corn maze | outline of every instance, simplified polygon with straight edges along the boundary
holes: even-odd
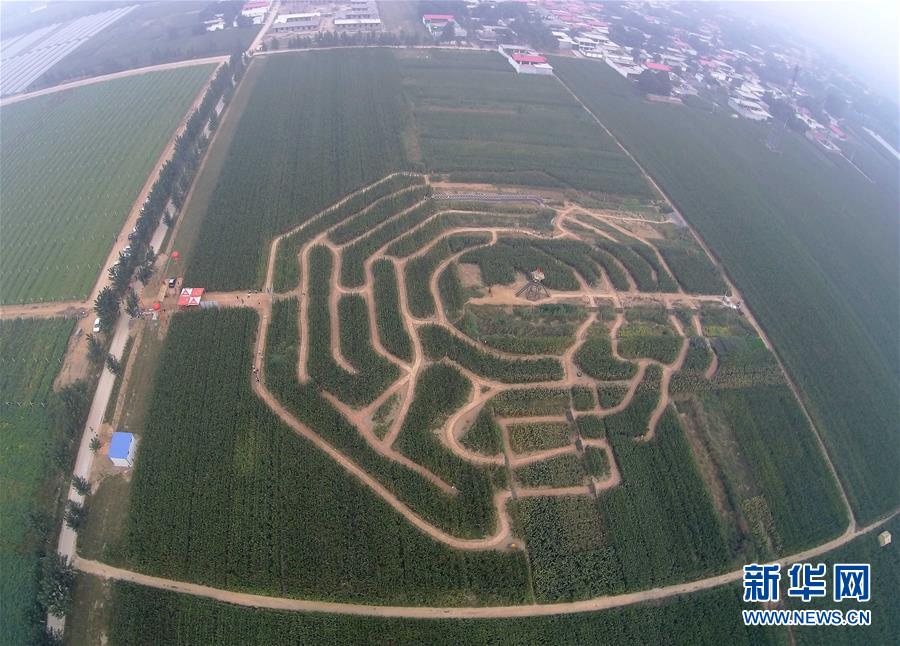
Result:
[[[699,246],[689,235],[667,223],[655,223],[566,201],[555,208],[520,205],[434,199],[427,176],[398,172],[362,188],[276,238],[270,250],[264,297],[254,306],[260,312],[253,371],[255,392],[296,432],[310,440],[428,536],[452,547],[471,550],[521,550],[538,530],[509,511],[526,500],[580,497],[601,518],[608,513],[607,502],[629,498],[609,495],[624,481],[645,476],[623,469],[618,455],[657,455],[656,430],[665,418],[667,442],[686,463],[669,465],[706,535],[724,538],[730,530],[717,515],[697,471],[674,408],[679,399],[723,388],[754,385],[717,377],[710,354],[737,344],[705,336],[703,321],[730,316],[743,322],[741,339],[759,339],[731,301],[722,297],[729,290],[709,257],[698,261],[715,279],[687,279],[667,262],[680,251],[696,256]],[[541,266],[550,294],[537,304],[515,296],[529,272]],[[723,556],[703,569],[727,564],[730,549],[723,538],[711,552]],[[234,292],[213,295],[222,306],[245,304]],[[266,338],[292,339],[290,349],[274,353]],[[660,510],[659,533],[672,519],[675,510]],[[693,550],[675,535],[665,549]],[[697,284],[711,285],[711,294],[697,293]],[[784,495],[773,482],[769,496]],[[583,540],[605,542],[603,535]]]
[[[336,470],[386,504],[399,520],[443,548],[476,557],[528,558],[533,578],[527,594],[511,582],[504,595],[548,602],[614,593],[721,571],[741,559],[774,557],[839,531],[844,521],[838,491],[798,406],[758,332],[721,275],[712,293],[698,293],[667,260],[681,244],[696,254],[697,242],[675,227],[565,200],[547,205],[455,201],[434,193],[428,176],[398,172],[362,188],[278,236],[270,247],[263,294],[250,298],[240,291],[209,294],[223,308],[254,308],[255,346],[247,355],[250,386],[264,405]],[[217,581],[212,554],[193,554],[178,572],[159,568],[154,523],[134,521],[131,563],[162,573]],[[131,510],[166,508],[153,502],[176,494],[142,483],[140,467]],[[550,291],[536,303],[516,295],[538,266]],[[723,501],[703,462],[716,464],[731,496]],[[503,564],[509,581],[521,581],[521,560]],[[265,583],[228,583],[267,591],[285,580],[276,576]],[[716,451],[733,443],[746,448],[742,459]],[[772,427],[755,429],[752,418],[766,411]],[[778,437],[779,450],[766,453],[761,437]],[[172,442],[159,437],[145,446],[148,455]],[[816,499],[807,512],[789,501]],[[766,479],[753,479],[753,467],[765,469]],[[178,540],[179,531],[166,533],[165,541]],[[734,378],[738,366],[750,380]],[[177,424],[159,423],[177,435]],[[703,267],[719,270],[704,256]]]

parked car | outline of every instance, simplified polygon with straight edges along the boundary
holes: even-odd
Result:
[[[101,330],[101,321],[99,317],[97,317],[94,322],[93,324],[93,328],[92,328],[94,333],[99,333]]]

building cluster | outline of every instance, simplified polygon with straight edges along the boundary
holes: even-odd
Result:
[[[427,13],[422,15],[422,22],[432,39],[436,41],[447,40],[459,41],[467,39],[468,35],[467,31],[457,22],[454,15],[448,14],[431,14]]]
[[[264,23],[269,11],[270,0],[251,0],[243,4],[241,14],[245,17],[251,20],[253,25],[261,25]]]
[[[699,16],[678,4],[658,2],[626,3],[597,3],[586,0],[537,0],[528,4],[554,36],[559,52],[603,62],[622,77],[639,82],[642,77],[652,76],[647,85],[649,98],[677,102],[688,96],[706,97],[727,105],[737,116],[755,121],[773,121],[773,104],[782,103],[790,113],[779,113],[778,121],[789,118],[801,123],[806,137],[825,150],[839,152],[838,144],[848,136],[837,120],[826,112],[813,113],[800,105],[807,93],[791,73],[805,54],[798,49],[767,44],[766,49],[754,44],[735,45],[729,42],[715,13]],[[776,65],[780,74],[767,74]]]
[[[277,35],[309,34],[329,32],[346,33],[381,31],[382,23],[375,0],[351,0],[344,2],[323,2],[319,0],[285,0],[279,4],[278,14],[270,28],[270,34]],[[251,2],[244,6],[255,4]]]

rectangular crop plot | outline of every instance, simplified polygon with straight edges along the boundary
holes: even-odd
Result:
[[[652,199],[653,193],[634,164],[554,77],[517,75],[497,53],[432,51],[398,52],[404,92],[412,103],[419,150],[427,170],[450,173],[452,180],[565,187]]]
[[[247,73],[256,76],[251,95],[237,125],[235,135],[199,228],[199,236],[186,269],[187,280],[214,289],[228,290],[258,286],[263,280],[266,246],[274,235],[300,224],[349,193],[406,167],[401,135],[405,120],[397,68],[389,50],[345,50],[284,54],[254,62]]]
[[[39,554],[37,548],[44,538],[31,522],[35,512],[50,513],[53,505],[45,500],[46,492],[42,492],[42,483],[52,468],[52,458],[61,434],[58,396],[51,389],[73,327],[72,320],[58,319],[43,320],[16,319],[0,321],[0,457],[0,572],[0,644],[27,643],[33,636],[34,625],[29,616],[33,607],[37,583],[34,575]]]
[[[0,135],[0,197],[2,201],[3,234],[0,238],[0,304],[82,299],[88,296],[118,232],[174,131],[213,70],[213,65],[200,65],[151,73],[85,86],[8,105],[0,111],[3,126]]]

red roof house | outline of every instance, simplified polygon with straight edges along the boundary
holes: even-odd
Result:
[[[547,59],[542,56],[530,54],[512,53],[512,59],[518,63],[537,64],[542,63],[546,63]]]

